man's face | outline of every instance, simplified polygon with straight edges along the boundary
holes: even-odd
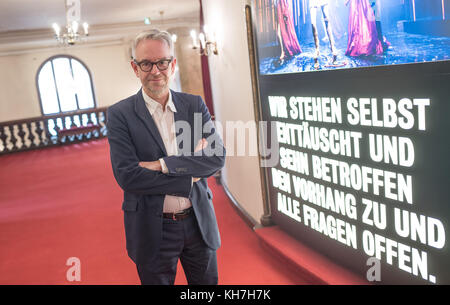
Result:
[[[153,65],[152,69],[148,72],[144,72],[136,63],[132,61],[131,64],[136,75],[140,79],[145,92],[152,97],[162,97],[169,92],[169,86],[171,77],[175,70],[176,60],[175,57],[166,70],[160,71],[156,65]],[[146,61],[155,62],[166,59],[170,59],[171,55],[169,47],[165,41],[155,40],[143,40],[136,46],[135,53],[135,60],[138,62]]]

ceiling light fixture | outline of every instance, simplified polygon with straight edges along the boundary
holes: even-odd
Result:
[[[82,36],[89,36],[89,26],[87,22],[82,23],[83,33],[82,35],[79,31],[80,26],[81,6],[80,0],[65,0],[66,18],[66,26],[62,29],[57,23],[53,23],[52,27],[55,33],[55,37],[59,43],[63,44],[74,45],[75,43],[80,41]]]

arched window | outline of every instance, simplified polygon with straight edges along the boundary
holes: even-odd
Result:
[[[91,77],[89,72],[85,65],[77,59],[66,55],[61,55],[50,58],[40,66],[37,76],[37,84],[41,105],[42,114],[46,115],[93,108],[96,106]]]

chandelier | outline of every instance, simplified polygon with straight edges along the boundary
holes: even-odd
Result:
[[[83,33],[80,32],[81,6],[80,0],[65,0],[66,18],[66,26],[62,29],[57,23],[53,23],[52,26],[55,33],[55,37],[58,42],[62,44],[74,45],[75,43],[80,41],[83,36],[85,37],[89,35],[88,29],[89,27],[88,23],[84,22],[82,23]]]

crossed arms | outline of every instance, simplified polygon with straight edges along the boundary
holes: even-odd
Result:
[[[139,162],[139,166],[155,171],[160,171],[166,174],[170,173],[169,172],[166,164],[163,158],[159,159],[161,160],[155,161],[143,161]],[[208,144],[208,141],[204,138],[202,138],[202,139],[198,141],[197,145],[194,151],[195,152],[197,153],[202,151],[207,148]],[[193,177],[193,182],[198,182],[201,178],[197,177]]]
[[[195,154],[171,156],[162,158],[167,168],[167,173],[161,172],[161,162],[158,160],[139,160],[136,151],[135,145],[130,135],[128,125],[124,115],[117,107],[112,107],[108,109],[108,120],[107,124],[111,158],[113,172],[117,182],[124,191],[144,195],[162,195],[160,194],[189,197],[193,182],[197,182],[201,178],[205,178],[210,176],[223,167],[225,160],[225,149],[221,140],[217,135],[213,127],[209,133],[203,133],[203,138],[199,142],[194,150]],[[210,116],[205,104],[200,99],[199,110],[202,114],[202,121],[203,125],[211,123]],[[215,145],[215,151],[222,151],[222,153],[213,155],[201,153],[211,148],[211,144]],[[211,138],[215,141],[206,141]]]

